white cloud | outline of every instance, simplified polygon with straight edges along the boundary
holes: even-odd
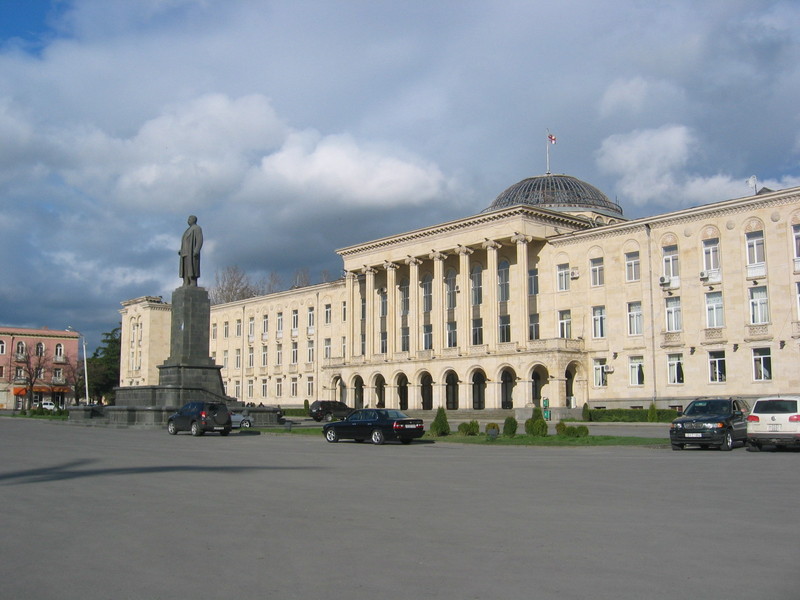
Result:
[[[600,102],[600,114],[604,117],[615,115],[623,115],[627,116],[657,113],[663,119],[665,115],[683,108],[685,104],[685,92],[668,81],[647,79],[640,76],[627,79],[618,79],[611,83],[604,92]]]

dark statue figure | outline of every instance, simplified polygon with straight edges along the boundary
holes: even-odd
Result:
[[[201,227],[197,223],[197,217],[193,215],[188,218],[188,226],[182,237],[181,247],[178,252],[180,257],[179,276],[182,277],[184,286],[197,286],[197,281],[200,275],[200,253],[203,243],[203,236]]]

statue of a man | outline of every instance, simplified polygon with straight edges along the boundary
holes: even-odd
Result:
[[[183,286],[197,286],[197,281],[200,275],[200,253],[203,243],[202,229],[197,223],[197,217],[193,215],[188,217],[188,226],[182,237],[181,247],[178,252],[180,257],[179,276],[183,278]]]

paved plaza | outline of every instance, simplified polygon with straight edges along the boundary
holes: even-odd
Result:
[[[662,448],[553,448],[482,446],[422,442],[409,445],[328,444],[320,437],[282,435],[170,436],[164,431],[95,428],[0,417],[0,489],[4,530],[0,542],[0,598],[45,600],[265,598],[283,600],[376,598],[513,599],[771,599],[800,597],[797,499],[800,495],[800,453],[764,453],[700,451],[675,452]]]

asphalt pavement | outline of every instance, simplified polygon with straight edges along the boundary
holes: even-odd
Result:
[[[322,437],[248,433],[169,436],[165,431],[84,427],[18,418],[0,418],[0,491],[4,528],[0,541],[0,598],[49,600],[266,598],[273,599],[433,598],[450,599],[670,599],[688,597],[717,600],[798,598],[799,583],[796,502],[800,494],[800,453],[693,450],[636,447],[550,448],[420,442],[409,445],[327,444]]]

